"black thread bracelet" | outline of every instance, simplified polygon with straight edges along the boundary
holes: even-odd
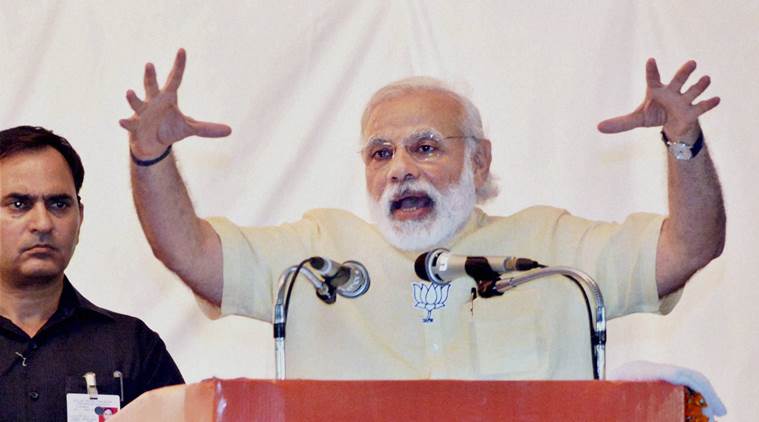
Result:
[[[146,167],[151,166],[161,161],[167,157],[171,153],[172,145],[170,145],[162,154],[155,158],[146,160],[142,160],[136,157],[130,148],[130,155],[132,160],[137,166]]]

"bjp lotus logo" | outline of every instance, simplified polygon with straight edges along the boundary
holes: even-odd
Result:
[[[447,301],[450,284],[443,285],[431,283],[412,283],[414,303],[414,307],[427,310],[426,316],[422,321],[425,323],[429,323],[433,322],[432,313],[433,310],[441,308],[445,306]]]

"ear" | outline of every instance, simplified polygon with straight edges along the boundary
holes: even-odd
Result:
[[[491,151],[491,142],[487,139],[481,139],[477,144],[473,155],[472,156],[472,167],[474,175],[474,181],[477,189],[481,188],[488,179],[490,165],[492,160]]]
[[[84,206],[79,197],[77,195],[77,199],[80,217],[79,220],[79,226],[77,232],[76,240],[76,244],[78,244],[79,239],[79,235],[84,218]]]

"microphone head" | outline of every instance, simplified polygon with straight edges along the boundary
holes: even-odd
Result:
[[[430,281],[427,271],[427,260],[431,252],[425,252],[417,257],[414,264],[414,269],[417,276],[421,279],[426,281]]]
[[[417,276],[423,280],[438,284],[446,284],[452,280],[443,280],[439,275],[439,270],[438,266],[440,263],[440,259],[444,254],[448,254],[449,250],[442,248],[438,248],[420,255],[415,261],[414,266]]]
[[[318,270],[326,266],[326,260],[323,258],[318,256],[314,256],[310,258],[309,257],[308,263],[314,268]]]
[[[336,288],[337,294],[347,298],[355,298],[364,294],[369,290],[370,284],[370,278],[367,269],[360,263],[356,261],[345,261],[341,267],[347,270],[347,279]]]
[[[317,256],[309,258],[308,262],[311,267],[323,276],[331,278],[337,275],[341,268],[340,264],[330,259]]]

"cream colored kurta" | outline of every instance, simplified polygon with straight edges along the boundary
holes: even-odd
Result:
[[[270,321],[279,275],[284,269],[316,254],[339,261],[356,260],[367,266],[372,282],[369,292],[354,300],[339,297],[336,303],[328,306],[318,299],[309,283],[299,279],[294,288],[287,325],[287,378],[338,379],[592,379],[592,371],[587,314],[579,288],[561,276],[529,282],[498,297],[472,299],[473,280],[464,277],[451,283],[444,306],[428,311],[415,303],[413,290],[429,287],[415,275],[413,263],[419,253],[401,252],[388,244],[374,226],[348,212],[330,209],[310,210],[300,222],[267,228],[240,228],[222,217],[209,220],[222,240],[224,283],[221,312]],[[585,271],[600,284],[610,318],[636,312],[668,312],[677,300],[677,294],[662,302],[658,298],[655,280],[655,253],[663,216],[633,213],[623,224],[601,223],[578,218],[560,209],[542,206],[529,208],[508,217],[489,217],[478,209],[448,248],[454,253],[464,255],[499,255],[529,257],[547,265],[571,266]],[[432,300],[437,292],[425,290],[427,302]]]

